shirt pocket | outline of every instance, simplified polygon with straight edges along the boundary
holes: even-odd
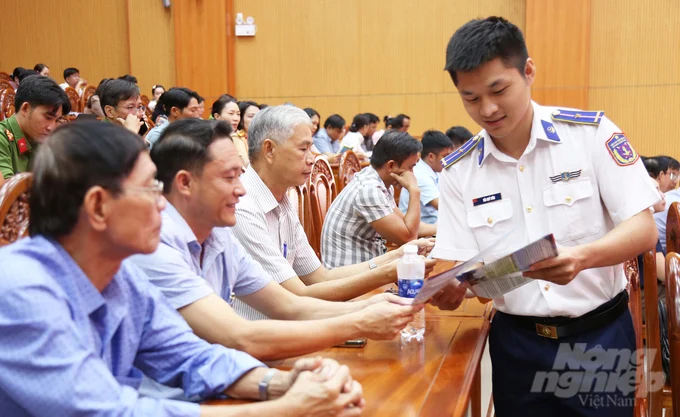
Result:
[[[543,196],[551,231],[558,242],[568,242],[585,238],[597,234],[602,228],[602,217],[598,211],[599,198],[595,198],[592,184],[590,179],[585,178],[566,182],[559,182],[544,189]]]
[[[511,220],[513,215],[513,208],[510,200],[503,200],[486,204],[476,207],[467,210],[467,216],[468,224],[476,238],[480,250],[484,250],[500,239],[512,230],[513,224]]]

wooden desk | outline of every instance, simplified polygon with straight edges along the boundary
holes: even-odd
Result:
[[[389,341],[369,341],[364,348],[331,348],[310,356],[322,355],[349,366],[354,379],[362,384],[366,401],[365,416],[400,416],[407,417],[446,416],[461,417],[465,415],[473,393],[481,383],[480,372],[480,361],[485,347],[489,329],[489,322],[483,318],[464,317],[426,316],[425,342],[408,344],[402,347],[399,337]],[[296,359],[271,362],[270,366],[290,370]],[[481,398],[474,398],[473,416],[481,416]],[[238,403],[230,400],[213,400],[207,404],[233,404]]]

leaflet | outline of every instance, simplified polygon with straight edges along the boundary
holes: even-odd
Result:
[[[461,285],[465,285],[477,296],[485,298],[496,298],[527,283],[532,280],[521,275],[534,263],[557,256],[558,252],[552,233],[508,255],[483,265],[476,267],[497,248],[499,244],[511,238],[514,232],[510,233],[469,260],[448,270],[442,272],[425,280],[423,286],[418,294],[413,300],[413,304],[424,303],[446,286],[457,280]]]

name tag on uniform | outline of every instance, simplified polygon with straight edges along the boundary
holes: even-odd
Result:
[[[475,198],[471,201],[473,201],[473,206],[478,206],[489,203],[497,201],[498,201],[502,200],[501,193],[497,193],[495,194],[489,195],[481,197]]]

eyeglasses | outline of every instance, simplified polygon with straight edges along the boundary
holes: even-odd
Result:
[[[163,182],[158,180],[154,180],[153,184],[151,186],[143,187],[132,187],[126,188],[126,191],[139,192],[146,193],[150,194],[154,196],[156,200],[156,202],[160,202],[163,194],[164,187]]]
[[[136,107],[137,106],[129,106],[122,108],[128,111],[127,112],[131,113],[134,112],[142,113],[145,112],[146,108],[144,105]]]
[[[672,172],[670,172],[670,180],[674,182],[678,179],[678,173]]]

